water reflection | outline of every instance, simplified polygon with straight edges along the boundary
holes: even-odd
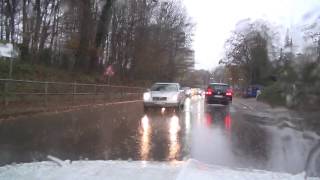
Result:
[[[206,116],[205,121],[207,126],[211,126],[213,124],[213,120],[211,114],[210,113],[206,113],[205,118]]]
[[[190,133],[191,125],[191,113],[189,112],[185,112],[185,130],[186,134],[189,134]]]
[[[184,103],[184,111],[186,112],[190,112],[191,110],[191,99],[190,98],[186,98],[185,102]]]
[[[166,109],[165,108],[161,108],[161,114],[164,115]]]
[[[230,114],[228,113],[225,117],[224,122],[226,130],[231,130],[232,119],[231,118]]]
[[[229,131],[231,130],[232,120],[230,113],[228,109],[229,108],[223,107],[211,107],[205,115],[205,119],[204,117],[205,122],[204,123],[209,127],[211,127],[214,123],[215,121],[215,126],[217,127],[221,127]]]
[[[180,130],[179,118],[175,115],[171,117],[169,124],[169,134],[170,138],[169,153],[168,159],[171,160],[176,160],[177,158],[177,156],[180,150],[180,145],[178,141],[178,133]]]
[[[147,160],[149,155],[150,149],[150,138],[151,130],[148,116],[146,114],[141,120],[141,144],[140,146],[141,160]]]
[[[159,111],[158,114],[154,113],[152,114],[144,115],[141,119],[140,131],[139,135],[140,135],[139,139],[140,143],[139,145],[140,157],[141,160],[168,160],[174,162],[180,158],[181,148],[180,130],[182,129],[180,122],[180,118],[176,113],[170,114],[165,113],[163,116]],[[190,128],[190,121],[189,123],[189,130]],[[157,128],[151,128],[155,126]]]
[[[231,147],[230,139],[229,139],[225,129],[225,118],[228,114],[224,106],[219,106],[211,105],[206,107],[206,111],[203,116],[201,123],[201,125],[197,126],[193,126],[192,135],[191,156],[196,159],[210,164],[223,165],[223,166],[228,165],[232,165],[234,160],[234,156]]]
[[[197,104],[197,122],[200,124],[202,121],[204,113],[204,110],[202,106],[200,105],[202,105],[200,101],[198,101]]]

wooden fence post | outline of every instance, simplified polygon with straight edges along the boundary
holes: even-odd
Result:
[[[103,104],[107,103],[106,102],[106,87],[107,86],[103,85]]]
[[[77,89],[77,83],[75,82],[73,83],[73,87],[72,100],[72,106],[76,105],[75,104],[75,97]]]
[[[45,104],[46,108],[48,105],[48,98],[47,100],[48,92],[48,82],[45,82],[44,84],[45,98]]]
[[[98,85],[94,84],[94,91],[93,100],[93,104],[97,103],[96,102],[97,90],[97,86]]]

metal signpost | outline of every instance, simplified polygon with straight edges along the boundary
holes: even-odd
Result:
[[[13,65],[13,61],[14,59],[18,54],[15,50],[13,46],[13,44],[9,43],[3,44],[5,43],[0,43],[0,57],[4,57],[10,61],[9,72],[9,78],[12,78]]]
[[[108,80],[107,83],[108,81],[108,86],[110,84],[110,80],[113,75],[114,75],[114,71],[112,65],[108,65],[110,66],[107,66],[106,70],[105,68],[104,76],[107,76]]]

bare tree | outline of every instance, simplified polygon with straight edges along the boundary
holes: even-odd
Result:
[[[250,23],[245,22],[245,28],[234,32],[231,38],[226,42],[226,46],[227,50],[225,59],[219,62],[228,65],[236,65],[241,68],[244,75],[245,79],[248,84],[259,84],[264,83],[266,78],[270,75],[272,69],[271,68],[270,51],[271,51],[270,47],[272,47],[272,36],[269,31],[266,24],[259,22]]]
[[[172,0],[165,2],[150,0],[124,0],[120,1],[110,0],[0,0],[0,29],[1,39],[19,45],[21,52],[21,57],[25,62],[36,63],[44,63],[51,66],[55,66],[72,70],[83,71],[92,73],[101,72],[104,66],[112,64],[116,71],[116,77],[123,81],[132,79],[153,80],[157,79],[170,80],[182,75],[193,66],[193,52],[191,48],[192,34],[192,25],[189,20],[181,2]]]

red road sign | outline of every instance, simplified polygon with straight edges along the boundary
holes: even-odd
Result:
[[[112,65],[109,65],[105,70],[104,75],[107,76],[113,76],[114,75],[114,71]]]

